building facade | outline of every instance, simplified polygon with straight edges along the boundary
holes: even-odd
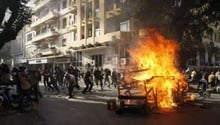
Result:
[[[19,54],[19,52],[12,52],[14,59],[19,58],[18,61],[15,61],[15,64],[20,64],[22,59],[24,63],[26,59],[28,65],[33,67],[42,68],[46,66],[49,67],[53,67],[57,65],[61,67],[66,68],[70,64],[75,66],[82,67],[89,63],[92,65],[97,66],[112,68],[117,67],[121,62],[125,63],[123,53],[120,57],[121,50],[118,50],[118,42],[120,42],[121,37],[126,36],[131,30],[130,21],[122,21],[120,17],[121,13],[120,0],[36,0],[33,9],[34,14],[32,18],[32,22],[28,27],[27,25],[23,31],[20,39],[20,34],[16,40],[18,42],[23,41],[24,45],[23,54],[21,59],[15,54]]]
[[[27,65],[28,61],[27,63],[26,53],[26,49],[25,45],[26,41],[26,27],[24,27],[18,34],[16,38],[16,39],[11,41],[11,50],[12,62],[12,66]]]

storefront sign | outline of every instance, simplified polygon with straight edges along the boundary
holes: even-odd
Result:
[[[42,59],[40,60],[29,60],[28,64],[29,63],[30,64],[43,64],[48,62],[48,60],[46,59]]]

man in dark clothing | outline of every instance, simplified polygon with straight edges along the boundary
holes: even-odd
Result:
[[[110,89],[110,81],[109,76],[110,78],[111,73],[110,69],[107,68],[104,70],[105,74],[104,84],[107,85],[108,82],[108,86]]]
[[[96,69],[95,69],[94,73],[96,85],[98,86],[99,82],[100,84],[101,90],[103,90],[103,75],[100,69],[98,68]]]
[[[88,70],[87,71],[85,74],[84,81],[86,86],[82,92],[84,95],[87,91],[90,92],[91,92],[93,85],[92,80],[91,82],[92,76],[91,72],[92,71]]]
[[[58,82],[59,85],[62,86],[63,86],[63,76],[64,74],[62,70],[57,66],[56,65],[55,70],[56,78]]]
[[[60,92],[59,88],[57,84],[57,80],[56,75],[54,70],[51,70],[50,72],[49,79],[50,77],[50,81],[48,87],[49,87],[53,90],[54,89],[58,92],[56,93],[60,93]],[[51,86],[52,85],[54,86]]]
[[[116,75],[118,75],[115,69],[113,69],[112,76],[112,83],[116,89],[116,87],[118,78],[117,79],[118,76]]]
[[[75,78],[76,83],[76,87],[79,91],[80,87],[79,85],[78,82],[79,78],[78,80],[80,72],[78,68],[76,67],[74,67],[73,70],[73,74]]]
[[[47,67],[44,68],[46,69],[44,69],[42,74],[43,76],[43,81],[45,89],[47,89],[49,82],[49,71]]]

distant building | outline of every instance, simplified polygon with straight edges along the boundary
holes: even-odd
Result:
[[[34,67],[42,68],[46,66],[49,67],[53,67],[56,65],[65,68],[70,64],[81,67],[89,63],[95,66],[100,66],[112,68],[117,66],[126,64],[125,53],[125,49],[119,45],[122,37],[124,41],[129,39],[123,38],[131,35],[131,22],[128,20],[121,20],[120,15],[121,15],[120,0],[36,0],[33,10],[32,24],[26,27],[19,35],[15,42],[14,48],[21,47],[12,51],[15,64],[24,63],[27,59],[27,64]]]
[[[214,32],[208,33],[204,33],[203,40],[202,38],[202,43],[203,43],[205,47],[205,51],[201,52],[197,52],[196,61],[197,62],[196,65],[199,66],[204,66],[219,67],[220,65],[220,26],[215,26],[209,25],[212,27],[213,31]]]

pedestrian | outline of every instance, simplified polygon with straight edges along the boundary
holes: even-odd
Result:
[[[117,77],[118,74],[117,73],[115,69],[113,69],[112,76],[112,83],[116,89],[116,87],[118,78]]]
[[[87,92],[91,92],[91,91],[93,87],[92,77],[92,73],[91,73],[90,69],[88,69],[85,74],[84,79],[85,84],[86,86],[82,92],[84,94]]]
[[[24,97],[27,97],[28,100],[31,100],[31,91],[32,85],[28,80],[27,76],[26,67],[21,66],[20,68],[19,66],[18,78],[20,82],[21,88],[20,95],[19,104],[19,108],[22,112],[24,107],[23,103]]]
[[[46,91],[48,89],[49,79],[49,71],[47,67],[45,67],[42,73],[43,77],[43,81],[45,89]]]
[[[215,77],[214,72],[211,72],[208,77],[208,85],[212,86],[211,87],[211,88],[215,87]]]
[[[60,94],[59,86],[58,88],[57,81],[56,74],[54,70],[52,69],[51,68],[49,75],[50,80],[49,83],[48,87],[53,91],[55,89],[58,95],[59,92]]]
[[[76,83],[76,87],[79,91],[80,89],[79,82],[80,70],[76,67],[74,67],[73,70],[73,74],[75,78]]]
[[[202,77],[199,82],[197,88],[197,90],[199,90],[202,84],[202,87],[203,91],[206,91],[207,86],[208,82],[206,78],[207,74],[207,72],[205,69],[202,73]]]
[[[66,72],[64,76],[64,77],[66,80],[68,84],[68,92],[69,98],[73,98],[73,90],[75,86],[76,88],[77,83],[76,85],[76,81],[75,76],[67,72]]]
[[[110,82],[111,70],[107,68],[104,70],[105,77],[104,82],[104,83],[106,86],[108,82],[108,88],[110,88],[110,84],[112,84]]]
[[[63,77],[64,73],[63,72],[60,68],[61,67],[56,66],[55,69],[55,73],[58,84],[58,85],[62,87],[63,85]]]

